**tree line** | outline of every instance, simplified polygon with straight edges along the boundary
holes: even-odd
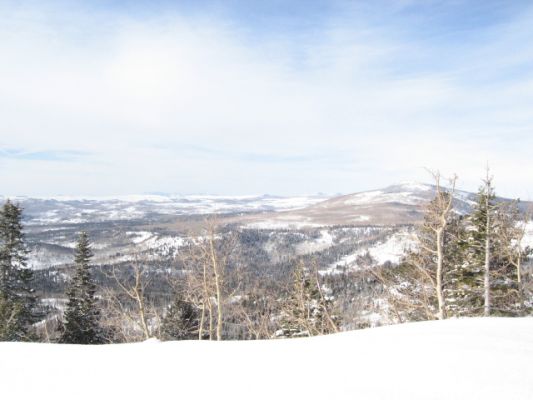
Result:
[[[51,312],[40,303],[33,284],[33,272],[27,265],[28,254],[23,232],[21,207],[8,200],[0,211],[0,256],[2,271],[0,278],[0,341],[37,341],[84,344],[98,344],[137,341],[155,337],[165,340],[197,339],[202,340],[221,340],[228,337],[248,339],[258,339],[276,336],[306,336],[339,331],[330,313],[331,301],[327,300],[318,280],[310,280],[303,263],[297,268],[286,300],[275,299],[276,306],[267,301],[261,304],[260,288],[251,284],[243,265],[234,256],[236,244],[235,236],[218,233],[216,222],[208,221],[202,235],[192,239],[182,249],[182,262],[188,269],[175,271],[168,280],[173,294],[165,305],[154,302],[149,290],[153,275],[143,255],[134,258],[128,267],[119,270],[112,266],[98,268],[91,264],[93,254],[88,233],[82,232],[78,235],[73,262],[64,294],[65,302],[60,313]],[[112,285],[98,286],[95,279],[96,274],[104,275]],[[275,312],[281,316],[279,324],[271,319]],[[237,288],[246,296],[236,295]]]
[[[416,228],[416,245],[407,252],[398,265],[387,264],[375,267],[369,253],[358,257],[359,270],[333,274],[321,273],[320,257],[295,257],[282,264],[275,278],[256,277],[257,271],[239,255],[239,240],[231,231],[220,231],[215,220],[208,220],[200,233],[190,238],[179,250],[179,268],[169,268],[165,276],[170,290],[156,296],[152,286],[155,274],[144,255],[135,256],[125,268],[91,265],[93,255],[89,235],[83,231],[78,235],[73,262],[59,312],[45,308],[36,294],[33,272],[27,265],[27,254],[22,223],[22,208],[8,200],[0,211],[0,341],[42,341],[64,343],[95,344],[138,341],[155,337],[165,340],[184,340],[260,339],[311,336],[376,325],[371,320],[378,315],[378,324],[466,316],[518,316],[532,314],[531,270],[525,267],[533,250],[523,245],[529,216],[520,210],[518,202],[501,202],[496,199],[491,176],[487,173],[470,214],[462,214],[454,208],[456,176],[443,187],[440,174],[434,172],[435,196],[426,208],[423,223]],[[96,276],[105,277],[107,285],[97,284]]]
[[[530,218],[529,213],[521,211],[519,201],[497,201],[492,179],[488,170],[470,214],[462,214],[454,210],[453,199],[456,192],[455,185],[457,177],[450,178],[448,190],[441,186],[441,175],[434,173],[436,193],[434,198],[427,207],[423,222],[417,231],[417,243],[403,258],[396,268],[382,268],[374,271],[381,283],[387,287],[388,301],[398,321],[409,320],[438,319],[466,316],[518,316],[531,314],[533,305],[531,275],[529,270],[526,279],[524,265],[533,253],[533,249],[525,245],[526,231]]]

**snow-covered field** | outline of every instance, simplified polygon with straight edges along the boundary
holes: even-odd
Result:
[[[11,343],[0,343],[0,372],[3,399],[144,399],[194,398],[199,399],[366,399],[407,399],[529,400],[533,398],[533,318],[509,319],[490,318],[424,322],[370,329],[314,338],[240,342],[150,342],[122,345],[88,346]]]
[[[21,204],[25,210],[26,223],[30,225],[73,224],[119,220],[141,219],[155,213],[165,215],[191,215],[196,214],[279,211],[303,208],[329,198],[325,195],[316,195],[289,197],[283,197],[266,195],[254,196],[225,196],[203,195],[133,195],[131,196],[101,197],[76,197],[59,196],[48,198],[11,197],[12,200]],[[9,197],[0,195],[0,204]]]

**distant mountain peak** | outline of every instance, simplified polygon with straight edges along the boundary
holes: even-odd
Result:
[[[413,192],[428,191],[432,191],[435,189],[435,185],[430,184],[416,181],[405,181],[395,184],[391,185],[385,188],[384,191],[409,191]]]

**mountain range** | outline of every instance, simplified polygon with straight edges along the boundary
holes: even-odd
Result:
[[[256,231],[252,239],[245,239],[250,257],[261,257],[273,267],[282,260],[297,255],[321,255],[326,269],[333,270],[339,266],[356,268],[359,256],[369,253],[377,263],[397,262],[403,253],[413,242],[413,227],[422,220],[425,207],[435,194],[435,186],[421,183],[400,183],[382,189],[332,197],[321,195],[293,197],[261,196],[212,196],[148,195],[111,198],[76,198],[68,197],[40,198],[18,197],[13,199],[24,207],[24,220],[30,252],[29,264],[35,269],[71,264],[77,232],[84,230],[91,236],[97,264],[118,264],[130,261],[133,253],[148,252],[161,262],[177,254],[183,241],[203,226],[206,217],[215,214],[220,227],[241,231]],[[476,194],[458,190],[454,191],[454,209],[461,214],[470,212],[476,200]],[[521,206],[524,210],[532,206],[531,202],[522,202]]]

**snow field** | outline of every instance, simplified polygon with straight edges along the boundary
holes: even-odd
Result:
[[[135,344],[91,346],[14,343],[0,343],[0,369],[4,390],[3,399],[155,399],[159,398],[236,399],[388,399],[424,400],[435,399],[530,400],[533,396],[533,318],[508,319],[480,318],[423,322],[369,329],[314,338],[237,342],[186,341],[161,343],[153,341]]]

